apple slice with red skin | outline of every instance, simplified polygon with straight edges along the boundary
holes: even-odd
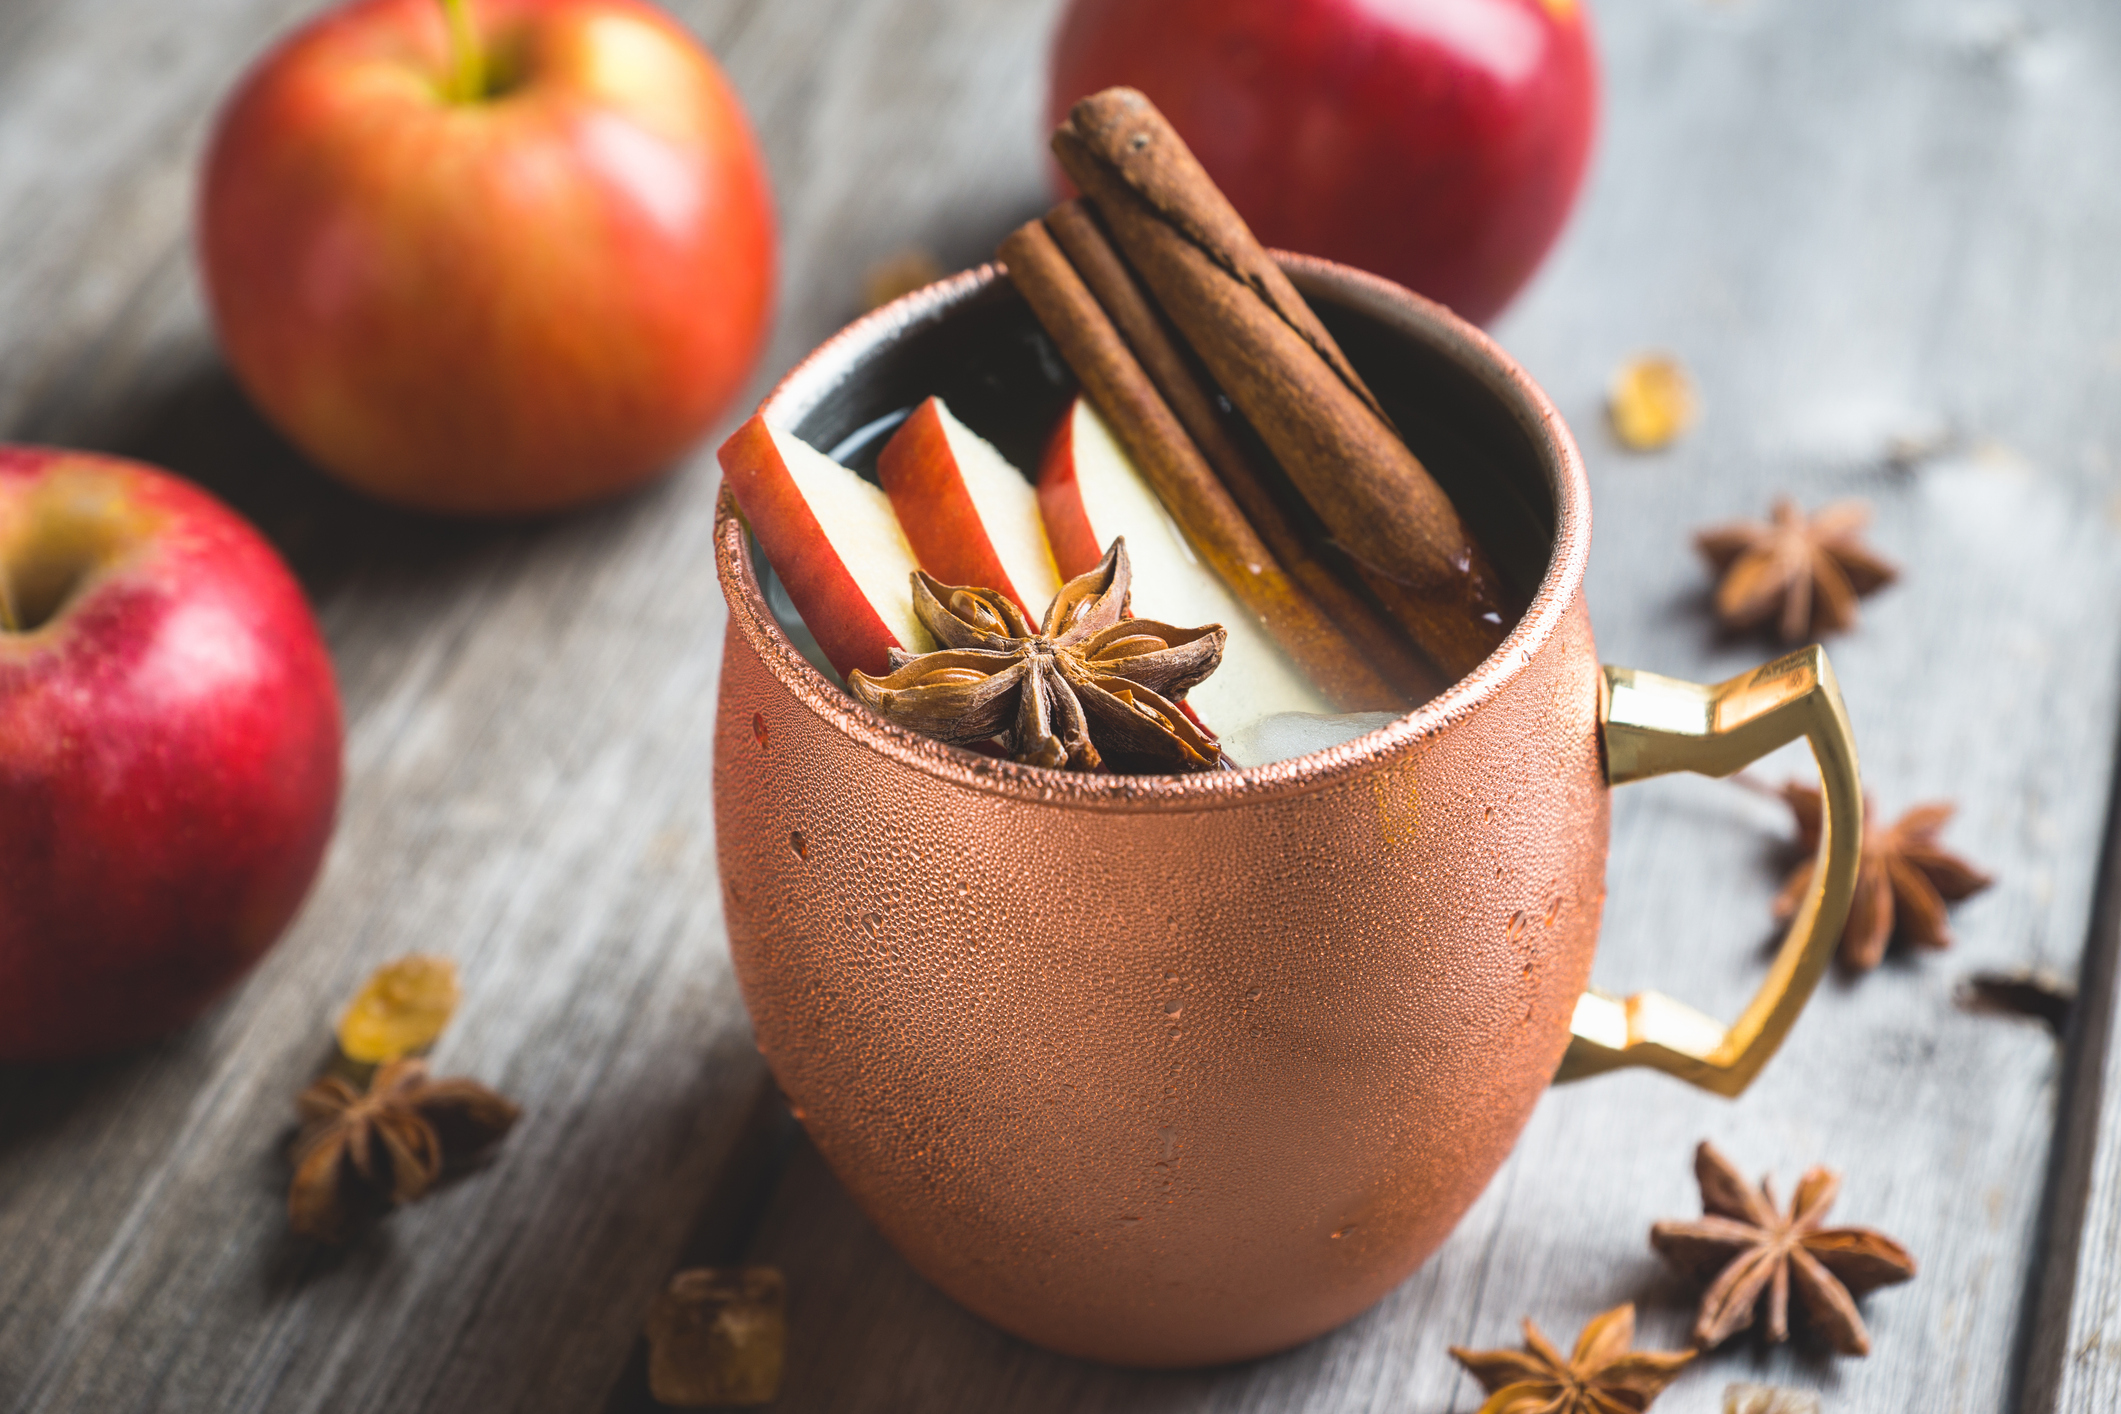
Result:
[[[203,1011],[270,947],[300,906],[330,839],[341,779],[341,713],[328,654],[301,589],[269,545],[240,518],[188,483],[139,464],[57,449],[0,447],[0,1062],[68,1060],[132,1046],[175,1030]]]
[[[752,531],[802,619],[835,669],[843,675],[855,668],[879,676],[889,671],[888,650],[930,651],[934,641],[913,614],[909,579],[918,562],[886,493],[806,443],[754,416],[723,444],[718,454],[728,483]]]
[[[1092,405],[1078,396],[1052,435],[1042,462],[1036,493],[1060,575],[1070,579],[1094,567],[1113,538],[1124,535],[1133,572],[1132,603],[1135,614],[1186,627],[1219,622],[1228,633],[1221,666],[1188,694],[1187,702],[1216,733],[1230,738],[1270,715],[1289,712],[1332,714],[1333,706],[1281,651],[1268,633],[1210,569],[1204,565]]]
[[[930,397],[902,424],[879,456],[879,477],[923,569],[944,583],[993,588],[1011,597],[1035,624],[1062,586],[1035,493],[1029,481],[992,446],[954,416],[940,398]]]

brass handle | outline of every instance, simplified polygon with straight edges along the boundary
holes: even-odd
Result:
[[[1617,785],[1679,770],[1725,777],[1799,736],[1807,737],[1820,773],[1825,804],[1818,860],[1810,886],[1759,992],[1730,1027],[1654,991],[1620,999],[1594,990],[1579,999],[1569,1048],[1555,1078],[1558,1083],[1633,1065],[1658,1069],[1726,1097],[1740,1095],[1779,1048],[1830,962],[1850,909],[1861,849],[1861,792],[1853,738],[1834,676],[1822,648],[1811,646],[1717,685],[1703,686],[1624,668],[1605,667],[1600,706],[1609,784]]]

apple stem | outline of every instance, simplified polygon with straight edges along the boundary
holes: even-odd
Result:
[[[469,7],[469,0],[441,0],[450,36],[451,68],[444,93],[450,102],[463,103],[476,102],[486,96],[486,60]]]

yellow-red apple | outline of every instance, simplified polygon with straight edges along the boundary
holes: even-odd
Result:
[[[267,415],[315,460],[370,493],[415,507],[459,513],[536,513],[612,494],[667,469],[707,429],[744,385],[767,332],[775,274],[773,217],[763,163],[738,100],[716,64],[675,21],[637,0],[359,0],[324,13],[265,57],[230,98],[212,139],[199,205],[199,250],[213,315],[235,374]]]
[[[802,441],[755,416],[720,447],[719,457],[727,482],[751,530],[800,615],[834,668],[843,675],[855,668],[877,676],[889,672],[888,651],[929,652],[935,642],[912,612],[910,577],[919,564],[885,492]]]
[[[879,478],[923,569],[946,584],[991,587],[1012,597],[1033,623],[1039,622],[1061,584],[1042,523],[1038,499],[1029,481],[992,446],[957,419],[939,398],[929,397],[903,423],[879,455]]]
[[[301,904],[329,839],[341,778],[341,717],[328,656],[302,592],[271,548],[239,518],[190,484],[135,463],[51,449],[0,447],[0,1061],[68,1059],[136,1044],[178,1028],[203,1010],[270,946]]]

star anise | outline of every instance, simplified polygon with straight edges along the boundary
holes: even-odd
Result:
[[[1787,1217],[1779,1213],[1769,1182],[1751,1188],[1727,1158],[1705,1140],[1697,1149],[1696,1168],[1705,1215],[1696,1222],[1660,1222],[1651,1229],[1651,1244],[1680,1271],[1707,1284],[1692,1337],[1702,1348],[1712,1348],[1754,1322],[1762,1294],[1766,1294],[1765,1337],[1772,1343],[1789,1339],[1788,1302],[1793,1290],[1813,1329],[1841,1354],[1868,1355],[1870,1341],[1854,1299],[1877,1287],[1909,1280],[1917,1273],[1915,1259],[1901,1244],[1869,1228],[1823,1226],[1824,1217],[1839,1192],[1839,1174],[1814,1166],[1800,1180]]]
[[[953,744],[970,744],[1005,734],[1015,761],[1075,770],[1116,769],[1154,773],[1210,770],[1220,763],[1220,750],[1174,702],[1218,667],[1227,633],[1218,625],[1184,630],[1151,620],[1127,617],[1131,573],[1122,538],[1115,540],[1098,567],[1064,585],[1035,629],[1009,596],[990,588],[943,585],[921,570],[912,574],[913,608],[944,648],[918,656],[894,649],[889,674],[879,679],[854,670],[848,677],[851,695],[889,720]]]
[[[1879,964],[1895,931],[1917,945],[1941,950],[1952,943],[1945,904],[1962,900],[1992,885],[1992,878],[1938,844],[1937,836],[1956,811],[1952,803],[1932,802],[1913,807],[1889,827],[1875,826],[1876,808],[1867,797],[1865,804],[1866,825],[1855,891],[1840,944],[1840,959],[1844,967],[1863,972]],[[1785,920],[1793,915],[1809,887],[1821,833],[1822,799],[1818,789],[1791,782],[1779,791],[1795,816],[1803,862],[1794,869],[1774,904],[1775,917]]]
[[[465,1159],[504,1136],[521,1114],[516,1104],[470,1079],[430,1080],[424,1060],[404,1059],[381,1066],[364,1095],[339,1076],[325,1076],[296,1098],[303,1125],[294,1147],[296,1171],[289,1195],[289,1219],[294,1232],[329,1242],[342,1241],[359,1221],[424,1195],[447,1163]]]
[[[1594,1318],[1583,1330],[1572,1354],[1566,1360],[1530,1319],[1524,1321],[1527,1351],[1471,1351],[1454,1345],[1449,1352],[1480,1382],[1489,1395],[1478,1414],[1639,1414],[1651,1404],[1696,1352],[1633,1352],[1635,1307],[1626,1303]]]
[[[1718,619],[1729,629],[1744,630],[1772,623],[1782,641],[1794,643],[1814,635],[1844,630],[1855,623],[1857,600],[1897,578],[1898,569],[1862,543],[1860,534],[1870,519],[1870,507],[1862,501],[1838,501],[1808,518],[1794,500],[1778,498],[1771,523],[1739,522],[1708,528],[1696,534],[1696,548],[1722,577],[1713,600]]]

